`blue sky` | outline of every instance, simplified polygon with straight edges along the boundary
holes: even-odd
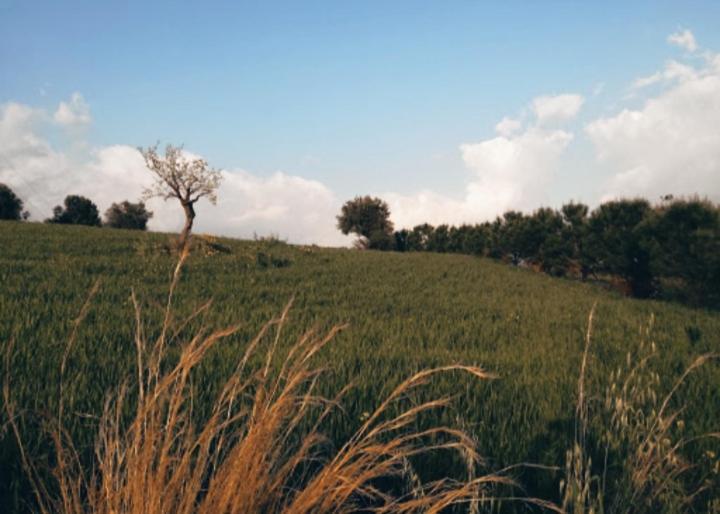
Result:
[[[363,193],[413,195],[423,190],[460,202],[478,172],[459,147],[496,138],[496,125],[504,116],[528,120],[535,97],[569,94],[582,96],[582,109],[552,128],[574,135],[552,167],[554,186],[541,200],[552,203],[572,197],[597,202],[616,170],[596,168],[597,140],[590,141],[584,127],[598,119],[618,116],[624,108],[642,110],[649,100],[677,86],[672,77],[635,92],[632,81],[652,75],[676,58],[699,70],[711,67],[709,53],[720,49],[720,2],[442,2],[398,1],[370,2],[131,2],[0,0],[0,104],[17,104],[50,114],[78,92],[91,120],[80,130],[59,130],[57,124],[33,122],[32,133],[44,137],[51,151],[76,158],[82,150],[93,155],[113,145],[144,146],[158,141],[180,143],[224,170],[244,170],[260,181],[279,173],[323,184],[337,201]],[[668,43],[668,35],[689,29],[701,50]],[[537,208],[532,202],[518,207]]]

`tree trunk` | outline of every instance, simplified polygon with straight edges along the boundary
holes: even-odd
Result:
[[[196,216],[192,202],[182,202],[183,207],[185,215],[185,223],[182,231],[180,235],[178,246],[182,252],[189,243],[192,228],[195,216]]]

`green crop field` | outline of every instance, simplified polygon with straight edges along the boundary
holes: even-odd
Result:
[[[184,267],[175,302],[177,316],[188,314],[208,299],[213,301],[211,308],[187,330],[241,323],[241,331],[212,350],[195,378],[198,411],[233,369],[238,356],[260,327],[294,298],[283,343],[288,345],[306,329],[325,330],[341,322],[350,324],[316,358],[327,370],[320,389],[330,396],[351,380],[355,385],[342,402],[345,412],[330,419],[325,431],[337,444],[355,428],[364,412],[371,411],[400,380],[421,369],[449,363],[475,364],[500,375],[489,383],[451,374],[440,377],[423,390],[431,396],[456,395],[452,409],[437,412],[438,422],[459,422],[476,440],[490,470],[524,461],[561,467],[572,443],[578,378],[589,311],[597,303],[589,366],[589,388],[601,397],[611,370],[624,363],[628,352],[636,349],[652,315],[655,319],[649,339],[657,343],[658,357],[652,364],[662,379],[660,389],[666,392],[696,355],[720,351],[720,313],[667,303],[629,299],[595,285],[553,278],[485,259],[459,255],[376,252],[288,245],[274,241],[242,241],[219,239],[198,249]],[[89,440],[93,424],[91,415],[100,415],[107,391],[133,376],[135,317],[130,295],[134,289],[142,305],[147,332],[157,331],[175,259],[165,251],[169,235],[106,229],[7,222],[0,222],[0,342],[4,355],[11,340],[15,343],[9,362],[11,396],[26,413],[54,412],[57,406],[60,365],[72,325],[95,281],[101,281],[68,359],[66,395],[74,433],[79,441]],[[692,374],[679,390],[675,400],[684,404],[684,432],[691,435],[720,429],[720,365],[714,360]],[[3,412],[0,453],[0,508],[3,512],[23,505],[20,463]],[[558,475],[554,471],[513,472],[529,493],[557,501]],[[28,448],[37,454],[45,451],[43,443],[29,433]],[[694,449],[698,459],[711,448],[712,440]],[[435,473],[444,463],[434,462]]]

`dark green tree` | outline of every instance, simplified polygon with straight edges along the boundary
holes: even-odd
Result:
[[[590,272],[590,268],[584,257],[583,244],[587,235],[588,219],[589,208],[586,204],[571,202],[562,206],[561,211],[564,224],[563,235],[563,239],[570,249],[570,256],[571,266],[575,266],[580,273],[582,279],[585,280]]]
[[[487,222],[487,230],[489,237],[487,248],[487,255],[492,258],[497,259],[502,259],[506,253],[505,242],[505,226],[504,219],[498,216],[493,222]]]
[[[447,252],[450,240],[449,226],[446,224],[437,226],[434,231],[429,235],[427,243],[427,250],[433,252],[443,253]]]
[[[398,231],[395,231],[393,235],[394,239],[394,250],[399,252],[403,252],[408,251],[408,239],[409,231],[406,229],[402,229]]]
[[[641,243],[650,255],[652,273],[674,283],[680,280],[684,285],[684,296],[693,304],[709,306],[720,306],[720,209],[707,200],[694,199],[682,200],[665,203],[656,208],[640,231]]]
[[[0,220],[14,220],[18,221],[23,219],[23,201],[6,185],[0,182]]]
[[[598,271],[620,276],[626,280],[634,296],[643,298],[652,295],[654,288],[653,278],[650,268],[650,255],[647,246],[641,243],[640,233],[643,223],[651,212],[650,204],[645,199],[629,199],[606,202],[593,211],[588,222],[588,231],[584,249],[587,264]]]
[[[389,218],[390,214],[388,205],[381,199],[368,196],[361,197],[359,196],[354,199],[346,202],[342,207],[341,214],[337,216],[337,226],[343,234],[353,233],[359,236],[358,244],[362,247],[376,249],[388,249],[392,247],[393,225]]]
[[[68,195],[64,201],[64,208],[60,206],[56,206],[53,210],[53,217],[47,220],[48,223],[69,224],[75,224],[93,226],[100,226],[101,223],[97,207],[92,201],[87,198],[76,195]]]
[[[408,235],[407,240],[407,246],[409,251],[428,251],[428,245],[434,231],[434,227],[427,223],[416,225]]]
[[[105,212],[105,226],[113,228],[142,230],[146,230],[148,221],[154,214],[147,210],[143,202],[136,203],[132,203],[126,200],[120,203],[113,203],[109,209]]]
[[[466,233],[464,239],[463,253],[474,255],[484,255],[488,252],[491,236],[490,224],[486,221],[485,223],[472,226],[466,226]]]
[[[521,212],[512,210],[504,213],[502,217],[496,220],[497,243],[499,253],[501,258],[509,258],[512,263],[517,264],[522,259],[527,256],[528,241],[526,237],[528,230],[526,216]]]
[[[570,266],[572,255],[572,247],[564,237],[564,231],[565,227],[562,213],[550,208],[539,208],[528,221],[525,236],[527,241],[526,248],[529,259],[540,264],[543,271],[555,276],[562,276],[566,274]]]

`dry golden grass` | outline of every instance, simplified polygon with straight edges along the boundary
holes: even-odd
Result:
[[[697,466],[683,455],[685,447],[702,439],[720,439],[720,432],[711,432],[688,438],[681,432],[684,425],[681,415],[685,408],[683,404],[672,407],[674,397],[689,375],[712,359],[718,358],[716,354],[704,354],[694,359],[663,397],[656,392],[661,386],[661,377],[648,366],[657,353],[655,343],[646,341],[651,337],[653,317],[643,331],[637,352],[627,354],[626,364],[611,373],[596,422],[599,426],[598,449],[606,454],[603,466],[593,465],[587,436],[590,422],[588,393],[586,389],[586,373],[591,340],[595,306],[589,316],[584,351],[578,383],[574,447],[566,453],[565,477],[561,483],[562,507],[565,512],[574,514],[625,513],[687,512],[695,498],[709,486],[701,479],[689,482],[683,478]],[[621,469],[608,478],[607,459],[609,451],[621,455]],[[710,498],[709,510],[719,501],[720,497]]]
[[[75,338],[71,335],[61,367],[60,402],[57,419],[45,426],[55,455],[50,484],[23,450],[22,435],[10,393],[9,371],[3,387],[8,419],[21,450],[21,457],[36,496],[37,510],[43,513],[152,514],[159,513],[343,513],[361,510],[384,513],[439,512],[453,505],[464,504],[473,513],[489,498],[491,485],[513,483],[503,474],[475,475],[480,459],[472,440],[464,431],[448,426],[417,430],[417,417],[430,410],[448,408],[448,397],[409,404],[408,395],[441,373],[466,373],[483,380],[494,377],[479,367],[458,365],[420,371],[403,382],[365,419],[355,434],[336,451],[328,454],[320,425],[341,401],[347,387],[331,400],[316,395],[316,386],[323,371],[312,364],[313,358],[344,326],[338,326],[326,333],[307,332],[281,356],[282,327],[287,323],[290,303],[278,317],[268,322],[240,355],[234,373],[221,389],[204,424],[193,423],[192,372],[212,348],[237,331],[235,325],[212,332],[203,328],[181,346],[176,361],[168,358],[169,341],[189,322],[210,307],[209,302],[198,309],[189,319],[173,321],[173,296],[188,253],[185,249],[176,265],[164,312],[164,320],[158,339],[148,342],[143,329],[143,314],[134,293],[135,321],[136,375],[131,386],[123,384],[107,398],[97,431],[93,467],[82,461],[64,427],[62,383],[66,360]],[[469,475],[464,479],[421,483],[409,462],[418,455],[440,450],[455,450],[465,459]],[[380,487],[380,481],[389,479],[403,487]],[[93,292],[74,325],[82,323]]]

